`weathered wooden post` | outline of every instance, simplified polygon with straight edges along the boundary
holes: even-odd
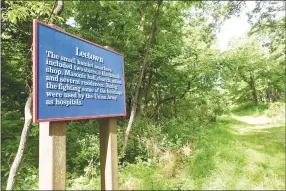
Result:
[[[118,190],[118,164],[117,131],[117,118],[106,118],[104,119],[99,119],[99,125],[100,147],[100,164],[101,184],[101,190]],[[106,48],[113,51],[113,49],[107,46],[104,47]]]
[[[118,163],[117,142],[117,119],[115,118],[108,118],[104,119],[100,119],[99,122],[100,145],[100,161],[101,181],[101,190],[118,190]]]
[[[55,121],[53,122],[40,122],[39,125],[40,130],[39,131],[39,186],[39,190],[64,190],[66,189],[65,185],[66,181],[66,121]],[[48,24],[52,27],[64,32],[64,29],[52,24]],[[36,44],[36,38],[34,42]],[[34,38],[37,36],[35,34]]]
[[[39,145],[39,190],[65,190],[66,176],[66,124],[65,120],[60,122],[40,122],[39,126],[40,130]]]
[[[101,186],[102,190],[114,190],[118,189],[118,171],[117,136],[117,121],[116,117],[122,116],[126,116],[124,71],[123,55],[110,48],[101,46],[66,32],[54,25],[51,26],[34,19],[33,57],[34,63],[33,67],[34,99],[34,122],[39,122],[40,129],[39,152],[39,190],[65,190],[66,174],[66,121],[84,119],[99,118],[101,178]]]
[[[99,125],[100,147],[100,164],[101,184],[101,190],[118,190],[118,164],[117,131],[117,118],[106,118],[104,119],[99,119]],[[107,46],[103,46],[106,48],[113,51],[115,50]]]

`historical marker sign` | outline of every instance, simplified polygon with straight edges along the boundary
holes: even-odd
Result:
[[[49,121],[74,120],[81,119],[126,116],[124,70],[123,55],[63,31],[43,23],[37,20],[34,20],[34,91],[34,122]]]

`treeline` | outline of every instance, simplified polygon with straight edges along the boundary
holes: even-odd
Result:
[[[124,55],[126,86],[127,117],[119,119],[119,149],[121,166],[141,160],[159,160],[160,153],[170,149],[178,149],[195,141],[200,135],[201,130],[206,128],[219,115],[228,112],[230,104],[252,101],[256,104],[260,102],[274,102],[285,98],[284,86],[285,82],[284,66],[285,62],[285,16],[281,18],[271,17],[281,11],[281,4],[271,4],[263,2],[256,2],[256,8],[251,15],[256,15],[251,32],[242,39],[234,40],[227,51],[222,53],[213,46],[216,42],[215,33],[224,20],[239,13],[246,3],[241,2],[161,1],[66,1],[63,10],[58,17],[52,14],[56,1],[6,1],[2,1],[2,35],[1,69],[2,73],[1,88],[2,161],[2,189],[5,189],[8,174],[17,150],[22,129],[25,103],[32,88],[32,63],[31,56],[32,34],[32,19],[38,19],[47,23],[51,21],[71,33],[101,45],[110,47]],[[92,186],[98,183],[91,181],[99,175],[98,129],[96,120],[84,120],[68,123],[67,164],[68,186],[79,184]],[[32,124],[26,149],[14,189],[37,189],[38,163],[38,124]],[[127,125],[129,129],[129,138],[125,145]],[[77,177],[83,177],[80,183],[76,183]]]

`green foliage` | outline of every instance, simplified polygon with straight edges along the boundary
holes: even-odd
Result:
[[[93,120],[83,120],[81,121],[69,122],[67,129],[67,145],[69,145],[67,148],[67,171],[72,174],[75,173],[79,174],[86,173],[93,177],[99,173],[99,134],[98,128],[97,121]],[[89,170],[90,167],[94,167],[94,171]]]
[[[132,163],[136,161],[136,157],[140,156],[142,158],[145,160],[149,159],[148,158],[148,154],[147,145],[148,137],[155,137],[160,133],[160,129],[157,129],[151,121],[147,119],[142,119],[138,118],[134,123],[134,131],[131,132],[130,136],[130,140],[128,143],[128,150],[124,159],[125,162],[130,162]],[[122,137],[119,137],[119,140],[123,140],[123,135],[125,134],[121,133]],[[120,148],[122,147],[120,144]]]
[[[265,74],[266,69],[268,64],[267,59],[263,54],[263,49],[256,39],[245,39],[245,41],[241,40],[235,42],[235,46],[225,54],[225,59],[222,63],[223,73],[223,79],[222,86],[230,91],[234,101],[243,102],[251,99],[254,103],[258,103],[258,97],[266,91],[267,87],[267,77]]]
[[[14,132],[19,132],[20,130],[19,126],[20,127],[23,121],[23,119],[21,119],[21,113],[18,111],[10,111],[3,113],[2,111],[1,116],[1,157],[2,165],[1,172],[2,186],[3,184],[4,185],[8,177],[9,173],[10,167],[15,156],[16,151],[18,142],[19,142],[19,134],[17,137]],[[2,190],[3,189],[5,188],[3,185]]]
[[[283,115],[285,112],[285,103],[283,102],[278,102],[270,104],[269,110],[267,111],[267,115],[270,117],[274,117],[278,115]]]
[[[120,189],[127,189],[134,190],[141,189],[158,190],[177,189],[181,190],[188,189],[201,189],[205,190],[222,189],[285,189],[284,181],[285,171],[283,170],[285,165],[283,144],[285,140],[284,129],[283,125],[279,127],[273,126],[267,128],[262,131],[258,128],[261,124],[250,126],[242,121],[238,121],[230,117],[223,116],[218,118],[217,123],[212,123],[210,128],[204,129],[199,132],[199,137],[192,144],[193,151],[192,154],[179,162],[174,164],[175,161],[167,162],[169,161],[154,162],[154,160],[144,161],[139,158],[135,164],[128,164],[122,167],[120,173]],[[174,170],[180,168],[179,173],[169,177],[167,169]],[[241,130],[246,128],[250,130],[243,133]],[[160,154],[166,157],[166,153]]]
[[[13,110],[15,111],[7,111],[1,113],[1,157],[2,155],[1,162],[2,160],[1,169],[1,177],[2,187],[3,191],[6,187],[6,184],[11,166],[17,151],[20,140],[20,135],[22,135],[17,132],[21,132],[21,128],[24,120],[20,111]],[[27,144],[26,154],[25,155],[21,166],[19,170],[17,181],[15,185],[15,189],[19,190],[20,189],[37,189],[38,187],[37,183],[38,177],[38,169],[37,171],[38,163],[38,152],[39,148],[38,145],[39,141],[38,137],[39,137],[38,125],[33,123],[32,127]]]
[[[222,22],[234,14],[238,14],[244,3],[232,1],[223,2],[191,1],[163,1],[159,10],[155,36],[151,43],[149,59],[140,92],[137,115],[131,131],[126,154],[120,157],[120,189],[153,189],[157,190],[168,189],[259,189],[259,184],[264,181],[273,189],[283,189],[281,178],[285,175],[282,171],[281,139],[269,139],[282,133],[280,128],[266,130],[268,134],[261,132],[243,135],[238,135],[243,127],[248,130],[254,128],[231,118],[222,118],[217,116],[231,113],[238,115],[258,115],[263,114],[280,124],[284,119],[283,103],[276,102],[285,98],[284,86],[285,38],[284,31],[285,17],[276,19],[267,14],[261,14],[260,22],[253,25],[251,33],[243,39],[235,40],[227,52],[221,53],[214,48],[215,40],[215,33]],[[145,51],[145,45],[149,37],[156,1],[65,1],[65,7],[60,17],[49,18],[55,1],[2,1],[1,102],[2,109],[1,118],[2,131],[1,170],[2,190],[6,186],[9,170],[17,150],[24,120],[24,106],[28,93],[32,87],[32,63],[30,50],[32,41],[32,19],[38,19],[47,22],[52,19],[57,25],[74,34],[101,45],[106,45],[124,54],[127,102],[127,110],[128,116]],[[99,170],[99,139],[98,124],[96,120],[83,120],[68,123],[67,134],[67,188],[75,190],[86,189],[100,189]],[[38,124],[34,124],[29,134],[28,143],[14,189],[21,190],[37,189],[38,175],[38,143],[39,131]],[[121,154],[123,138],[128,117],[118,119],[118,147]],[[252,13],[258,14],[264,12],[258,9],[260,5],[276,9],[274,4],[260,4]],[[73,26],[66,21],[74,21]],[[239,104],[231,109],[231,104]],[[254,160],[262,156],[262,161]]]
[[[237,115],[238,116],[255,116],[264,115],[264,116],[272,119],[272,122],[279,123],[285,123],[285,103],[283,102],[278,102],[266,104],[261,103],[257,105],[251,102],[247,102],[239,105],[234,105],[231,110],[233,114]]]
[[[260,115],[268,109],[268,104],[259,104],[257,105],[252,102],[247,102],[242,104],[234,106],[232,109],[232,113],[236,114],[234,115],[239,115],[241,116],[246,115],[244,116],[255,115]]]
[[[275,118],[274,119],[273,121],[277,123],[285,124],[285,103],[283,102],[276,102],[271,104],[270,103],[269,110],[267,110],[266,115],[271,118]]]

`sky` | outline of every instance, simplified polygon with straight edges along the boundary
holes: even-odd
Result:
[[[246,14],[249,11],[253,10],[255,6],[255,1],[246,1],[246,5],[245,9],[243,9],[239,17],[235,16],[233,16],[229,19],[225,21],[223,25],[221,26],[220,30],[216,35],[218,43],[217,45],[219,48],[221,52],[223,52],[227,50],[227,48],[229,41],[233,38],[241,37],[247,33],[251,29],[251,25],[247,22],[248,18]]]

